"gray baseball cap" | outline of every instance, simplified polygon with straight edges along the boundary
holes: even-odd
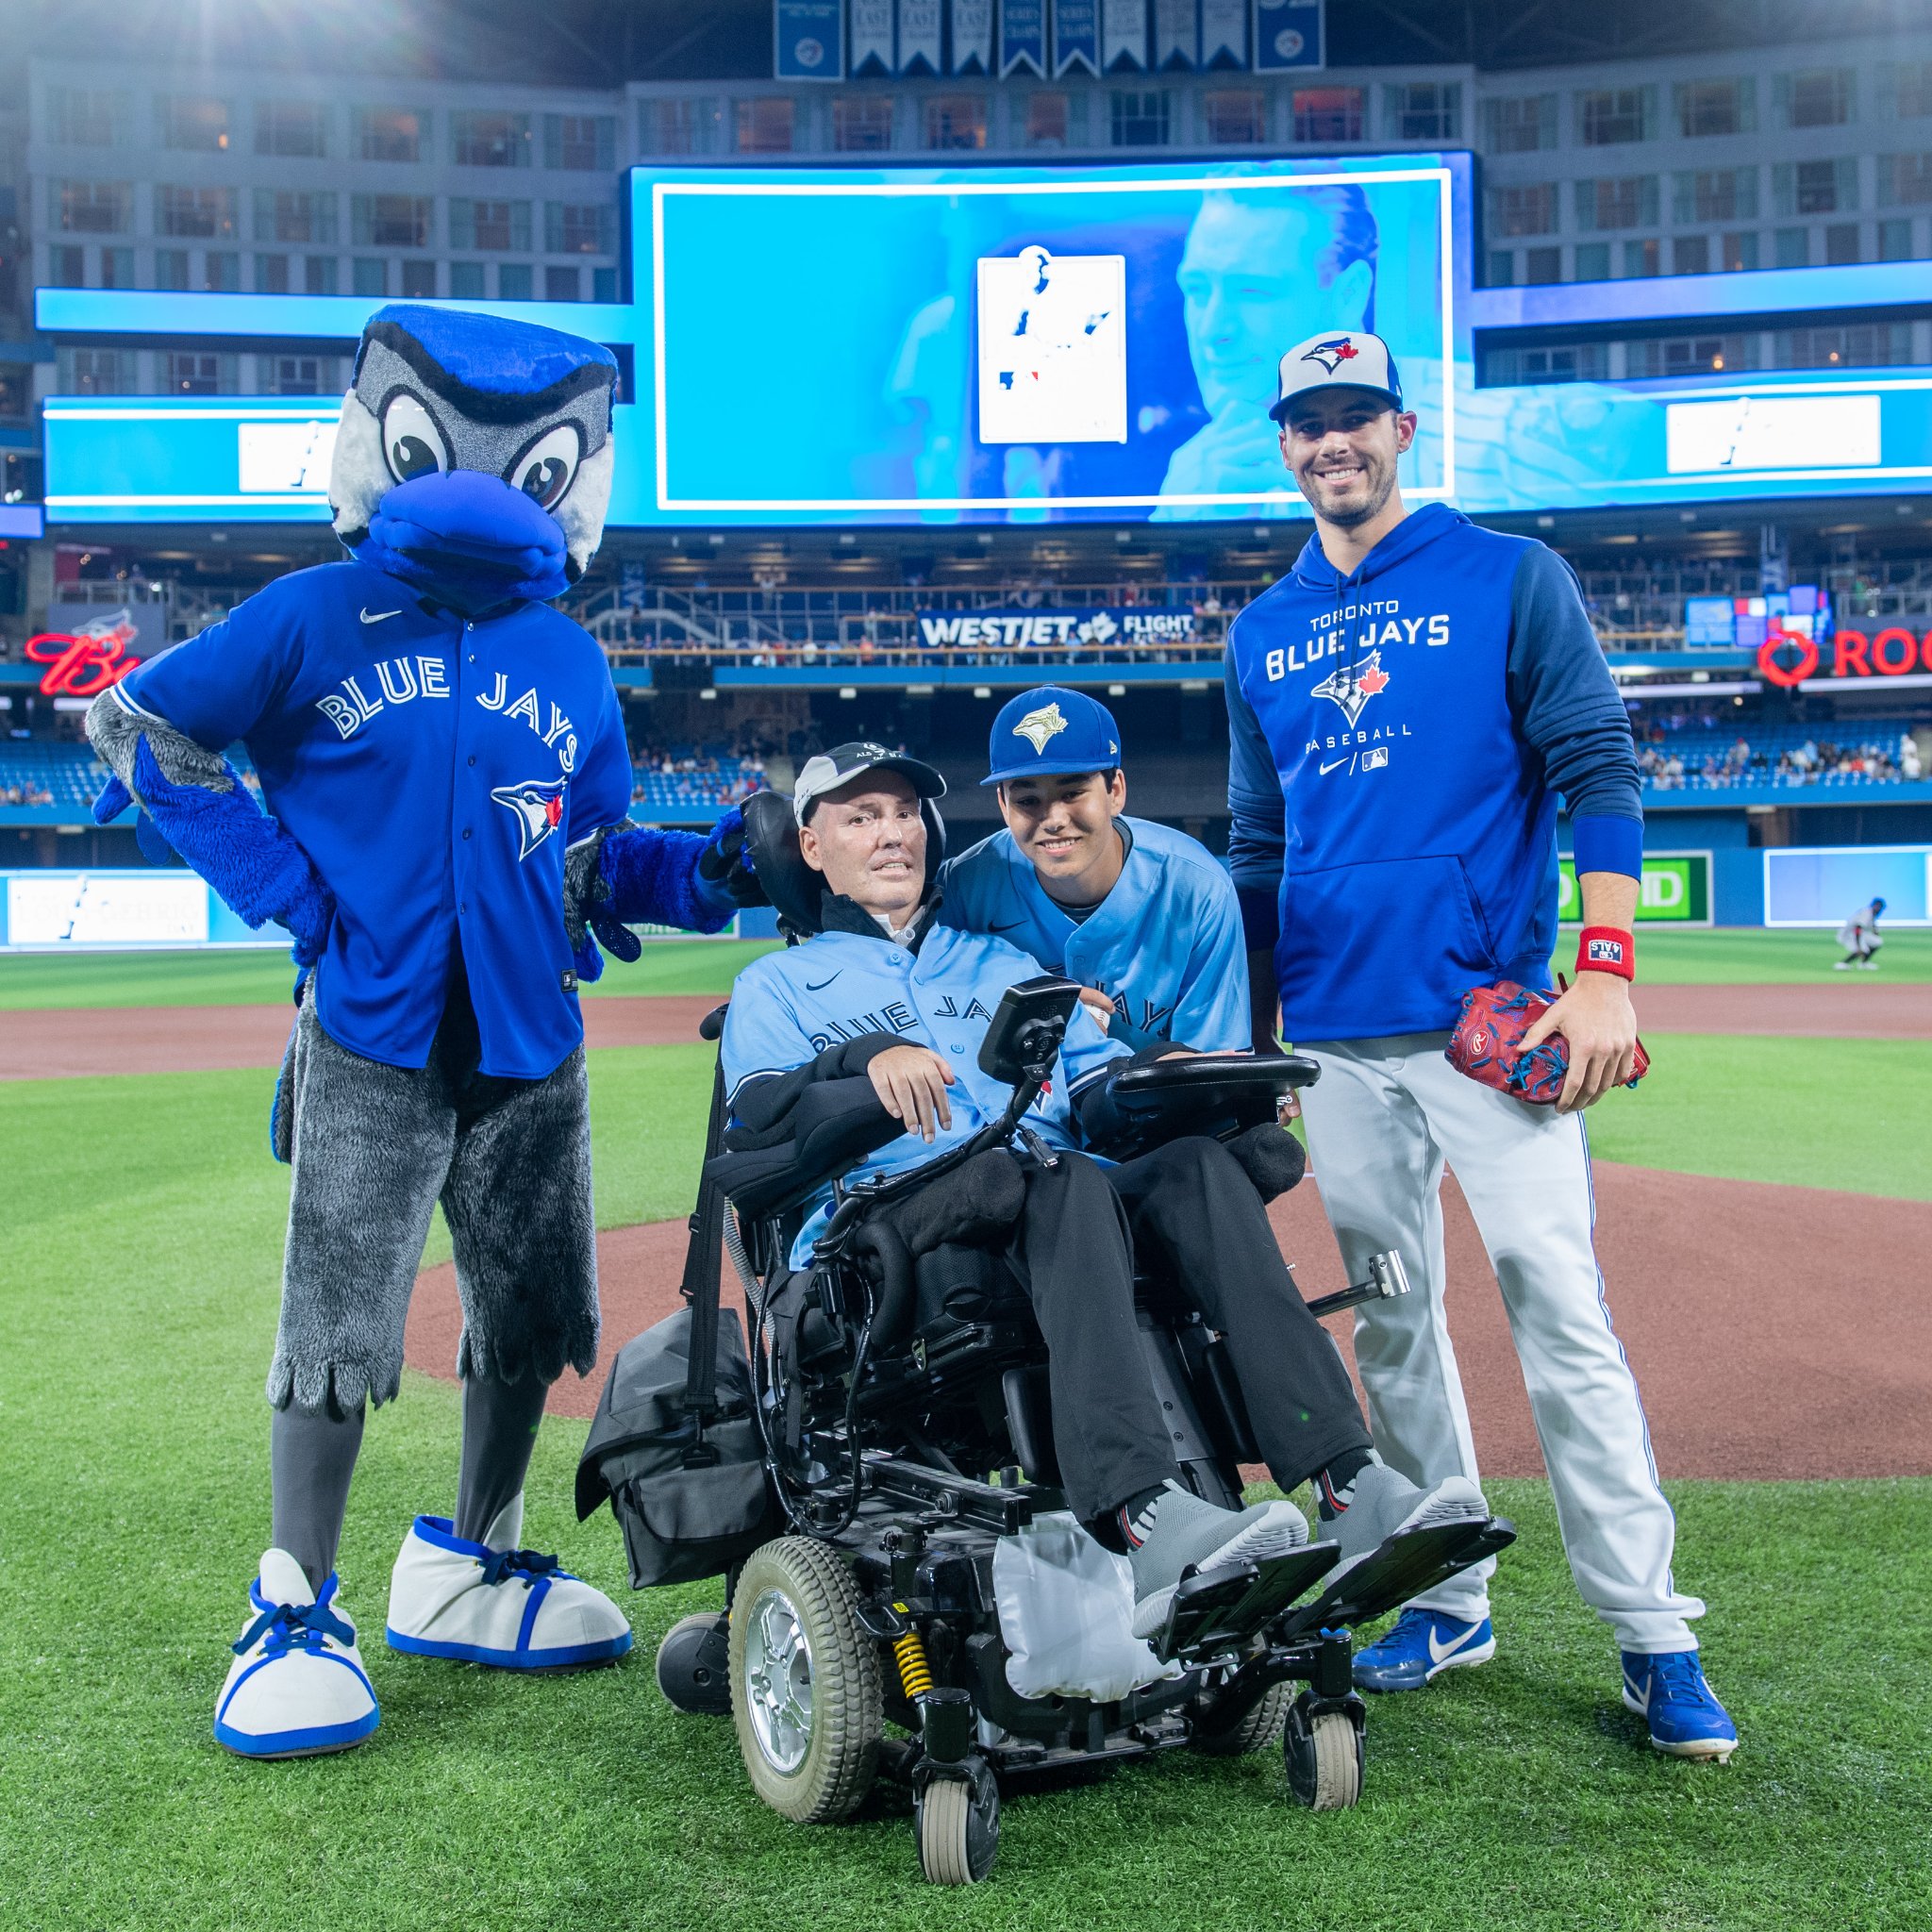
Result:
[[[907,779],[921,799],[936,799],[946,794],[947,786],[942,774],[930,765],[871,741],[851,741],[808,758],[797,774],[792,798],[795,822],[802,827],[816,801],[873,771],[890,771]]]
[[[1283,422],[1293,401],[1316,389],[1360,390],[1381,398],[1399,412],[1404,408],[1400,380],[1394,358],[1381,337],[1365,331],[1341,331],[1310,337],[1282,356],[1278,368],[1278,399],[1269,413],[1277,424]]]

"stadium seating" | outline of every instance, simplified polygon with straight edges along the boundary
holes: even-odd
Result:
[[[1809,791],[1876,787],[1909,782],[1917,775],[1901,759],[1901,740],[1913,727],[1907,719],[1867,719],[1812,724],[1690,724],[1647,737],[1640,720],[1638,756],[1646,793],[1749,787]]]

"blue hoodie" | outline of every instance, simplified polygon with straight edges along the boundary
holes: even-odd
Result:
[[[1224,672],[1231,730],[1229,858],[1253,949],[1274,944],[1286,1036],[1296,1041],[1448,1030],[1467,989],[1505,978],[1543,985],[1557,925],[1557,793],[1569,802],[1578,871],[1641,872],[1641,799],[1629,723],[1566,561],[1539,542],[1481,529],[1444,505],[1427,505],[1400,522],[1344,579],[1311,537],[1291,573],[1241,611],[1230,629]]]

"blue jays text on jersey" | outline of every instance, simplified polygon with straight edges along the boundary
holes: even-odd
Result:
[[[727,1092],[733,1098],[747,1082],[800,1067],[833,1043],[885,1031],[945,1056],[957,1078],[947,1091],[953,1123],[929,1144],[908,1132],[868,1158],[863,1173],[887,1174],[923,1162],[998,1118],[1011,1091],[983,1073],[976,1058],[992,1012],[1008,987],[1041,973],[1041,963],[999,939],[934,926],[915,953],[870,935],[832,931],[754,961],[737,976],[720,1050]],[[1129,1048],[1102,1035],[1097,1022],[1083,1007],[1071,1021],[1054,1079],[1028,1118],[1027,1126],[1052,1144],[1068,1148],[1077,1143],[1069,1095]],[[828,1188],[792,1246],[792,1266],[803,1266],[827,1211]]]
[[[1128,842],[1121,875],[1104,900],[1080,923],[1072,919],[1045,893],[1031,861],[1005,829],[944,864],[940,874],[941,922],[966,930],[996,933],[1055,971],[1108,993],[1129,1035],[1172,1041],[1205,1051],[1245,1049],[1250,1042],[1249,989],[1239,901],[1227,873],[1198,841],[1156,822],[1124,817],[1116,821]]]
[[[545,605],[525,603],[470,622],[367,565],[344,561],[290,575],[237,607],[225,621],[154,658],[116,689],[131,709],[158,717],[213,750],[241,740],[261,781],[264,802],[299,843],[338,904],[315,991],[318,1018],[338,1042],[370,1058],[408,1068],[425,1064],[458,948],[467,964],[486,1074],[534,1079],[554,1071],[583,1037],[562,918],[563,853],[568,842],[626,817],[632,775],[618,701],[601,650],[578,625]]]
[[[1641,818],[1629,724],[1567,564],[1540,543],[1480,529],[1443,505],[1428,505],[1399,522],[1343,581],[1312,537],[1292,572],[1243,609],[1231,628],[1225,664],[1230,724],[1230,868],[1245,900],[1272,898],[1274,918],[1250,941],[1272,940],[1288,1036],[1314,1041],[1448,1029],[1469,987],[1507,977],[1542,985],[1556,931],[1557,793],[1569,800],[1579,869],[1638,871]]]

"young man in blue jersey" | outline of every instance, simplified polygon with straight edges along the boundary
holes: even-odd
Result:
[[[930,766],[858,742],[808,761],[793,794],[802,855],[825,879],[820,932],[797,945],[757,960],[739,975],[724,1027],[722,1064],[734,1118],[768,1132],[820,1081],[865,1079],[905,1132],[867,1158],[866,1171],[888,1174],[919,1163],[998,1118],[1009,1094],[978,1068],[977,1049],[1005,989],[1041,971],[1039,962],[1001,939],[935,924],[924,801],[943,794],[943,780]],[[1137,1335],[1128,1215],[1099,1163],[1076,1152],[1081,1114],[1103,1099],[1109,1070],[1132,1057],[1087,1010],[1076,1009],[1052,1082],[1011,1157],[982,1156],[999,1170],[985,1184],[1010,1196],[989,1220],[1027,1289],[1047,1345],[1056,1449],[1071,1508],[1133,1562],[1139,1634],[1158,1630],[1183,1570],[1280,1554],[1307,1538],[1307,1523],[1291,1504],[1224,1512],[1183,1489]],[[1339,1357],[1274,1259],[1272,1273],[1234,1265],[1242,1232],[1229,1209],[1222,1266],[1184,1285],[1229,1344],[1258,1443],[1284,1489],[1316,1475],[1326,1491],[1356,1490],[1361,1513],[1340,1532],[1345,1561],[1358,1560],[1398,1529],[1486,1514],[1474,1484],[1453,1478],[1424,1493],[1375,1458]],[[797,1237],[791,1262],[804,1268],[828,1209],[829,1189]],[[1257,1195],[1235,1169],[1245,1196],[1246,1231],[1272,1241]],[[1175,1199],[1165,1211],[1185,1216],[1189,1201]]]
[[[940,874],[941,924],[1000,936],[1088,990],[1088,1001],[1114,1037],[1133,1047],[1168,1040],[1203,1051],[1245,1051],[1249,1045],[1248,979],[1239,901],[1225,869],[1196,841],[1154,821],[1128,817],[1119,727],[1108,708],[1080,691],[1048,685],[1023,692],[1004,706],[991,728],[989,775],[1006,827],[944,864]]]
[[[1350,1266],[1391,1246],[1402,1251],[1415,1291],[1357,1312],[1357,1355],[1378,1440],[1416,1481],[1476,1472],[1468,1418],[1443,1313],[1442,1167],[1454,1167],[1503,1291],[1576,1585],[1622,1645],[1624,1699],[1662,1752],[1727,1759],[1738,1733],[1704,1679],[1689,1622],[1705,1608],[1672,1578],[1674,1520],[1659,1490],[1636,1383],[1610,1324],[1592,1246],[1593,1206],[1582,1110],[1632,1074],[1637,1029],[1628,991],[1642,837],[1639,785],[1628,723],[1567,564],[1540,543],[1482,530],[1442,504],[1408,512],[1396,487],[1396,461],[1416,433],[1387,343],[1361,329],[1312,337],[1281,358],[1274,410],[1281,457],[1313,510],[1317,528],[1292,571],[1237,618],[1227,645],[1232,870],[1249,923],[1250,972],[1274,978],[1285,1034],[1324,1070],[1303,1098],[1311,1155],[1328,1216]],[[1557,1034],[1568,1045],[1569,1074],[1555,1107],[1538,1106],[1466,1078],[1443,1055],[1467,990],[1505,980],[1543,987],[1556,934],[1557,794],[1569,805],[1585,926],[1574,982],[1524,1036],[1525,1049]],[[1433,1590],[1357,1662],[1358,1683],[1405,1690],[1494,1654],[1485,1567]]]

